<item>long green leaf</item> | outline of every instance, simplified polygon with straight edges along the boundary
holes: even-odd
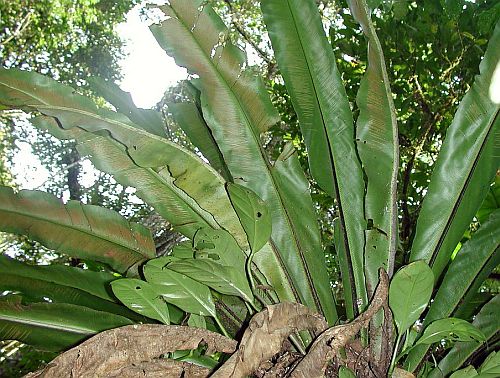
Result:
[[[110,135],[126,147],[126,151],[135,165],[149,170],[167,185],[171,191],[177,191],[177,198],[183,194],[187,201],[197,202],[191,206],[195,212],[197,205],[203,209],[200,215],[204,217],[214,229],[222,227],[230,231],[244,247],[246,236],[238,222],[224,187],[224,181],[218,173],[193,153],[172,142],[147,132],[124,116],[106,109],[98,109],[92,101],[75,93],[73,89],[36,73],[17,70],[0,69],[0,102],[8,106],[31,110],[37,110],[46,115],[56,117],[63,128],[68,129],[77,127],[96,134]]]
[[[119,315],[138,321],[144,321],[145,319],[135,314],[123,306],[117,303],[108,301],[90,294],[77,288],[58,284],[44,280],[20,276],[13,274],[3,273],[0,277],[0,291],[8,291],[19,292],[28,297],[30,302],[39,302],[64,303],[78,305],[90,308],[98,311],[102,311]]]
[[[368,63],[366,72],[361,81],[356,101],[360,111],[356,126],[356,137],[358,141],[358,150],[367,179],[365,202],[365,215],[369,229],[366,233],[365,256],[365,269],[369,296],[373,295],[378,279],[378,269],[383,266],[389,275],[392,275],[398,238],[397,225],[398,220],[397,205],[397,178],[399,166],[399,146],[396,114],[391,92],[382,48],[371,19],[371,12],[367,5],[365,0],[349,0],[348,2],[353,16],[361,26],[365,35],[368,39]]]
[[[316,2],[312,0],[265,0],[260,3],[278,64],[291,98],[308,151],[311,173],[323,190],[336,198],[340,221],[340,233],[335,236],[343,245],[352,268],[355,283],[347,281],[355,297],[360,299],[360,311],[366,306],[368,300],[365,286],[363,254],[365,223],[363,213],[364,182],[361,167],[355,148],[353,119],[347,96],[336,64],[335,57],[325,35]]]
[[[166,325],[170,324],[170,317],[167,305],[161,298],[150,284],[144,281],[137,279],[126,279],[115,280],[111,285],[114,293],[119,300],[132,310],[147,317],[158,320]]]
[[[25,306],[3,302],[0,302],[0,340],[10,340],[15,339],[43,350],[58,351],[68,348],[99,332],[113,328],[133,324],[129,319],[116,315],[90,309],[85,307],[67,304],[41,303]]]
[[[404,267],[396,273],[391,281],[389,292],[389,304],[392,311],[399,335],[400,336],[417,321],[422,313],[425,309],[431,297],[434,283],[434,279],[432,271],[428,265],[422,261],[417,261]]]
[[[172,224],[173,228],[191,239],[199,228],[215,226],[212,216],[201,208],[196,202],[185,193],[174,185],[171,179],[162,176],[152,169],[137,166],[129,156],[125,147],[107,136],[101,136],[76,128],[65,130],[59,127],[55,120],[49,117],[37,117],[32,123],[37,127],[50,133],[60,139],[75,139],[78,143],[77,148],[82,156],[88,156],[97,168],[105,172],[112,174],[119,183],[136,188],[136,194],[147,203],[154,207],[159,214]]]
[[[215,306],[212,296],[208,287],[184,275],[168,269],[166,266],[171,260],[163,258],[162,266],[158,266],[158,261],[152,260],[145,265],[144,270],[144,274],[147,281],[153,285],[155,291],[160,295],[168,302],[187,312],[199,315],[216,317]]]
[[[174,271],[185,275],[195,280],[208,286],[222,294],[238,296],[248,302],[253,303],[253,295],[246,277],[244,270],[239,269],[229,266],[225,266],[208,259],[185,259],[168,264],[168,268]]]
[[[437,378],[446,375],[462,366],[475,351],[483,345],[476,342],[465,342],[463,343],[457,343],[439,363],[438,367],[429,375],[429,378]],[[490,339],[498,333],[500,329],[500,318],[498,315],[500,312],[500,294],[497,294],[494,298],[487,303],[476,316],[472,324],[486,336],[486,339]]]
[[[479,229],[468,242],[463,245],[450,265],[436,294],[424,321],[424,327],[435,320],[450,316],[458,307],[461,303],[465,303],[475,295],[485,279],[500,262],[500,210],[496,210],[491,214],[489,219]],[[407,358],[408,364],[412,369],[416,367],[427,352],[427,348],[416,348]]]
[[[356,137],[359,155],[366,179],[364,213],[367,224],[365,235],[364,258],[366,282],[368,297],[372,297],[378,282],[378,273],[380,268],[385,269],[390,278],[393,274],[398,236],[397,183],[399,164],[399,145],[396,113],[388,78],[383,51],[371,19],[371,12],[364,0],[347,0],[354,19],[361,25],[364,34],[368,40],[368,59],[366,71],[361,81],[356,100],[360,112],[356,122]],[[370,352],[374,360],[382,360],[383,335],[382,334],[383,315],[380,311],[370,322]]]
[[[435,166],[428,189],[418,219],[410,257],[411,261],[423,259],[430,263],[437,279],[449,261],[450,257],[488,192],[488,188],[500,164],[500,131],[499,104],[494,104],[489,97],[489,90],[493,74],[500,61],[500,22],[498,22],[480,66],[480,73],[472,86],[461,102],[453,121],[449,127]]]
[[[68,266],[60,265],[29,265],[16,260],[4,255],[0,255],[0,274],[14,274],[21,277],[27,277],[44,281],[51,282],[56,284],[75,288],[111,302],[116,302],[116,298],[111,293],[109,289],[109,284],[117,278],[110,273],[104,272],[96,272]]]
[[[268,204],[273,220],[272,248],[264,251],[274,252],[274,256],[267,257],[271,264],[261,265],[262,259],[254,259],[282,300],[300,301],[310,307],[322,311],[330,322],[336,321],[336,315],[320,242],[319,231],[308,190],[308,185],[295,155],[288,149],[273,168],[269,163],[260,142],[259,133],[277,121],[276,113],[261,82],[255,79],[249,70],[244,70],[244,54],[227,39],[228,31],[210,6],[201,0],[171,0],[168,5],[161,8],[168,18],[160,24],[150,27],[160,45],[175,58],[177,63],[201,78],[197,83],[201,92],[203,115],[224,157],[232,176],[238,179],[239,183],[252,190]],[[295,209],[301,209],[300,217],[296,217]]]
[[[208,126],[203,118],[201,111],[201,103],[199,109],[198,104],[187,102],[182,103],[170,103],[168,106],[169,111],[172,113],[175,120],[188,137],[192,144],[198,148],[203,155],[209,161],[211,166],[219,172],[226,180],[230,180],[230,174],[222,155],[214,139]]]
[[[91,205],[84,205],[76,201],[70,201],[65,205],[57,198],[49,194],[36,191],[22,191],[16,194],[11,188],[0,187],[0,227],[2,231],[25,235],[38,241],[50,248],[71,256],[91,259],[105,263],[120,272],[125,272],[133,265],[144,260],[155,256],[155,249],[153,240],[149,231],[143,226],[136,223],[130,223],[117,213],[111,210]]]
[[[481,365],[478,371],[480,378],[495,378],[500,376],[500,352],[493,351],[486,359]]]

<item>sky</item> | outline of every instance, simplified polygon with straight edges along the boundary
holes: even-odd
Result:
[[[126,22],[117,26],[117,32],[125,42],[125,50],[126,56],[121,63],[123,79],[119,84],[123,90],[130,92],[134,101],[138,107],[149,108],[155,105],[161,98],[165,90],[177,82],[188,77],[185,69],[176,66],[174,60],[168,56],[159,46],[149,30],[147,23],[141,21],[139,14],[140,4],[128,14]],[[16,164],[12,168],[16,180],[21,188],[30,189],[37,189],[50,179],[49,173],[32,153],[29,143],[19,143],[19,151],[15,159]],[[496,103],[500,103],[500,63],[496,68],[493,80],[490,86],[490,98]],[[82,176],[82,185],[90,187],[93,183],[95,172],[87,160],[83,163]],[[252,61],[252,52],[249,51],[249,61]]]
[[[126,40],[125,51],[128,55],[122,62],[121,67],[124,78],[120,85],[122,89],[131,93],[134,101],[138,107],[148,108],[154,106],[161,98],[166,89],[174,84],[178,81],[187,77],[187,71],[175,65],[174,59],[170,57],[162,50],[149,30],[147,24],[141,21],[139,15],[140,6],[136,6],[127,16],[127,22],[117,26],[117,30],[121,38]]]
[[[158,44],[149,30],[147,23],[141,21],[139,14],[140,4],[129,12],[126,22],[118,25],[116,30],[125,43],[124,50],[126,57],[122,60],[120,65],[122,70],[123,80],[118,83],[123,90],[130,92],[135,103],[138,107],[149,108],[161,100],[163,94],[168,87],[187,77],[187,71],[175,65],[174,59],[169,57]],[[18,143],[19,150],[15,158],[15,163],[12,170],[19,186],[24,189],[37,189],[50,179],[49,173],[41,164],[37,157],[33,154],[29,143]],[[82,165],[82,184],[88,187],[92,185],[96,174],[89,161],[84,161]]]

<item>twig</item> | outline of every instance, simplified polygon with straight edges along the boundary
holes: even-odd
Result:
[[[13,39],[19,36],[27,27],[31,22],[32,11],[31,9],[21,21],[16,29],[12,35],[8,37],[5,41],[1,42],[2,45],[6,45],[8,43]]]
[[[248,43],[249,43],[263,60],[268,64],[273,64],[272,59],[268,57],[267,53],[261,48],[258,45],[237,21],[234,15],[234,9],[232,4],[230,0],[223,0],[228,6],[229,10],[231,14],[231,21],[233,25],[238,32],[244,39]]]

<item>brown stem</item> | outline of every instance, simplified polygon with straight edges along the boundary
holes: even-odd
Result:
[[[318,377],[323,377],[326,368],[329,361],[336,356],[343,347],[363,329],[367,327],[373,317],[384,307],[385,312],[390,311],[387,307],[387,300],[389,284],[389,279],[387,273],[382,269],[379,270],[379,284],[373,297],[372,301],[366,311],[361,314],[354,320],[350,323],[329,328],[325,331],[315,340],[308,353],[297,366],[291,374],[292,378]],[[392,327],[391,323],[388,327]]]

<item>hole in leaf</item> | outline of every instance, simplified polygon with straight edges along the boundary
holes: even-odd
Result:
[[[367,222],[367,229],[369,230],[373,228],[373,219],[368,219]]]
[[[136,290],[140,290],[142,288],[140,286],[136,286],[135,288]]]
[[[261,212],[257,212],[257,216],[259,219],[262,215],[262,213]]]

